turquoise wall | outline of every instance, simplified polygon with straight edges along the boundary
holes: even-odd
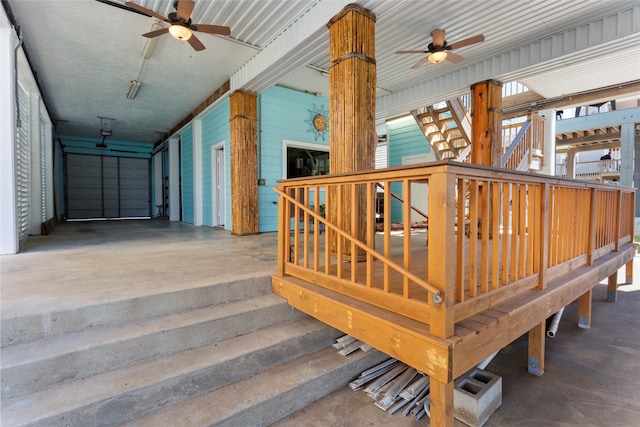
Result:
[[[202,221],[205,226],[213,226],[213,211],[212,164],[211,147],[222,142],[224,143],[225,171],[225,190],[227,199],[225,228],[231,230],[230,169],[230,126],[229,122],[230,118],[230,104],[228,99],[202,118],[202,165],[203,183],[202,187],[203,215]]]
[[[286,173],[283,169],[283,159],[286,154],[283,150],[283,140],[316,144],[322,147],[329,147],[328,132],[324,134],[324,139],[313,131],[311,119],[316,111],[328,112],[328,98],[309,94],[276,86],[264,92],[258,98],[259,120],[259,178],[266,179],[266,185],[258,186],[259,200],[259,232],[277,231],[277,205],[278,197],[272,188],[277,186],[277,180],[283,179]]]
[[[387,123],[388,146],[388,159],[389,167],[402,165],[402,161],[403,157],[425,154],[431,153],[431,147],[425,136],[413,117],[410,116],[405,119],[395,120]],[[392,199],[391,206],[392,221],[402,221],[402,207],[399,201]],[[402,198],[402,188],[401,183],[393,183],[390,190]]]
[[[194,189],[193,172],[193,135],[192,126],[190,125],[181,133],[181,155],[182,197],[182,221],[188,223],[194,224],[194,202],[193,193]]]

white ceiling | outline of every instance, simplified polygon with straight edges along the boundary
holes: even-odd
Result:
[[[223,25],[231,27],[230,38],[196,33],[207,49],[197,53],[186,43],[161,35],[153,54],[147,61],[140,55],[147,39],[140,35],[150,30],[154,19],[95,0],[5,0],[23,34],[24,45],[60,134],[99,137],[100,117],[113,118],[113,139],[157,142],[234,74],[241,75],[246,69],[255,76],[240,88],[260,91],[275,83],[314,93],[327,94],[328,78],[320,72],[329,68],[327,19],[312,21],[308,18],[339,10],[348,2],[337,0],[197,0],[192,16],[194,23]],[[405,112],[422,103],[438,101],[468,90],[469,84],[487,78],[516,79],[549,98],[640,79],[640,5],[637,0],[533,0],[529,1],[391,0],[363,0],[355,2],[376,14],[376,52],[379,120]],[[430,31],[437,28],[446,29],[448,43],[483,33],[485,42],[455,51],[466,59],[460,63],[427,64],[416,70],[409,68],[420,59],[420,55],[395,55],[397,49],[425,49],[431,40]],[[139,4],[165,16],[173,10],[173,0],[137,0]],[[139,78],[143,84],[135,100],[125,98],[130,81]],[[270,61],[259,56],[277,58]],[[121,5],[125,0],[113,0]]]

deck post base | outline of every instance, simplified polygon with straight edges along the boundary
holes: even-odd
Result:
[[[591,324],[592,298],[592,290],[590,289],[583,294],[583,295],[579,297],[579,309],[578,307],[579,312],[578,327],[585,329],[589,329]]]
[[[612,302],[616,302],[617,300],[617,278],[618,272],[616,271],[608,278],[607,297],[607,301]]]
[[[528,338],[528,372],[533,375],[542,376],[544,372],[545,341],[546,337],[545,331],[546,327],[546,320],[535,326],[529,331]]]
[[[625,284],[632,284],[633,282],[633,259],[627,263],[626,266],[625,270],[626,276]]]

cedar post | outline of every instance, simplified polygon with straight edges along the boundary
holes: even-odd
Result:
[[[330,50],[329,101],[330,163],[331,174],[349,172],[364,171],[374,169],[377,138],[375,126],[376,78],[375,45],[375,15],[358,5],[350,4],[329,21]],[[364,242],[366,238],[366,191],[364,187],[356,188],[345,187],[342,192],[341,203],[329,200],[327,216],[330,222],[337,223],[337,218],[341,217],[344,231]],[[338,196],[334,188],[329,190],[328,197],[334,201]],[[350,256],[351,245],[343,245],[345,255]],[[332,239],[332,252],[336,250],[336,242]],[[354,224],[350,222],[353,217],[357,218]],[[338,206],[342,207],[341,212],[337,211]],[[362,255],[358,251],[354,256]]]
[[[538,376],[542,376],[544,372],[545,341],[546,335],[545,336],[546,321],[542,321],[542,322],[533,327],[529,332],[528,337],[528,373]]]
[[[472,142],[472,163],[487,166],[500,167],[502,155],[502,83],[495,80],[488,80],[471,85],[472,109],[472,124],[471,128]],[[484,197],[483,192],[489,191],[480,186],[478,195],[481,205],[479,209],[479,226],[484,223],[491,223],[492,217],[484,218],[487,208],[486,204],[490,197]]]
[[[258,226],[257,151],[257,95],[243,91],[236,91],[230,95],[230,161],[232,210],[232,235],[245,235],[258,234],[259,230]]]
[[[473,143],[472,158],[472,163],[487,166],[500,167],[502,152],[502,83],[494,80],[488,80],[486,81],[477,83],[471,86],[472,106],[472,139]]]

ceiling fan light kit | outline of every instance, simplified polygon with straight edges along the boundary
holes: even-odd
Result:
[[[454,53],[447,51],[467,46],[484,41],[484,35],[481,34],[450,44],[445,40],[445,30],[437,29],[431,32],[432,38],[432,42],[428,44],[427,50],[406,50],[396,51],[396,54],[429,54],[411,67],[415,70],[427,62],[436,64],[447,60],[453,63],[458,63],[463,60],[463,57]]]
[[[169,33],[175,38],[179,40],[188,40],[192,35],[192,31],[188,28],[182,25],[178,24],[174,24],[169,27]]]
[[[428,60],[432,63],[439,63],[445,60],[447,56],[447,52],[445,51],[437,51],[432,53],[428,56]]]
[[[163,16],[152,10],[148,9],[130,1],[126,1],[125,5],[139,12],[163,22],[170,24],[169,28],[162,27],[143,34],[144,37],[153,38],[169,33],[178,40],[187,41],[195,51],[200,51],[206,48],[199,39],[193,33],[194,31],[217,35],[229,36],[231,32],[230,27],[216,25],[202,24],[193,24],[191,18],[191,14],[195,6],[195,0],[178,0],[173,4],[177,11],[168,14],[168,17]]]

